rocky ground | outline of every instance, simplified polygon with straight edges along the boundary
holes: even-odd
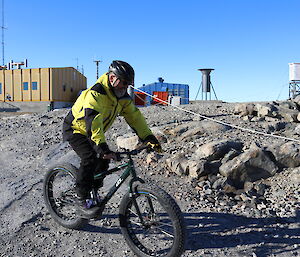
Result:
[[[260,135],[217,124],[215,127],[211,121],[204,121],[201,117],[171,107],[161,106],[154,106],[141,109],[152,129],[163,142],[164,155],[153,156],[143,153],[136,160],[140,176],[153,180],[173,196],[180,206],[185,219],[187,234],[186,250],[183,256],[300,256],[300,190],[299,145],[294,142],[292,147],[284,145],[287,140]],[[42,181],[47,168],[61,162],[70,162],[78,166],[78,159],[67,143],[61,143],[61,125],[67,110],[58,110],[46,113],[24,114],[0,113],[0,189],[0,256],[110,256],[117,257],[134,256],[125,243],[118,225],[118,204],[123,192],[117,194],[108,205],[101,220],[91,222],[82,230],[68,230],[55,223],[46,210],[42,196]],[[275,114],[274,109],[270,113],[265,109],[257,118],[257,111],[251,112],[245,106],[237,110],[235,104],[216,102],[203,102],[180,107],[186,110],[205,115],[210,118],[254,130],[299,139],[296,114],[294,120]],[[268,170],[261,161],[259,170],[270,171],[269,175],[249,182],[250,175],[242,180],[243,186],[235,189],[229,182],[230,178],[219,172],[219,167],[236,159],[252,150],[253,141],[264,155],[271,149],[293,149],[293,155],[286,162],[279,158],[280,153],[272,152],[274,165]],[[212,159],[211,155],[195,156],[207,143],[225,141],[242,142],[242,147],[237,154],[229,151]],[[116,142],[118,137],[132,132],[122,118],[118,118],[106,136],[111,148],[117,149]],[[179,166],[185,161],[194,162],[199,157],[198,162],[210,161],[210,173],[203,173],[197,168],[192,172],[191,162],[189,168]],[[104,190],[118,177],[116,173],[105,181]],[[184,158],[176,167],[172,164],[175,157]],[[240,113],[243,108],[246,112]]]

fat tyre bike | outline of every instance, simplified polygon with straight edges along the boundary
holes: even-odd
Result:
[[[129,176],[128,192],[124,194],[119,207],[119,220],[121,231],[128,245],[135,254],[142,257],[151,256],[157,256],[176,257],[181,256],[184,251],[185,237],[185,230],[183,218],[180,208],[172,197],[165,191],[153,183],[144,181],[136,175],[132,156],[137,154],[146,148],[144,147],[136,150],[117,153],[121,157],[127,156],[127,162],[109,170],[95,175],[94,177],[95,181],[103,181],[104,177],[119,170],[124,170],[124,171],[97,207],[100,207],[94,219],[99,219],[101,216],[106,204]],[[66,164],[56,165],[48,170],[44,178],[43,189],[45,204],[52,218],[59,224],[64,227],[71,229],[79,229],[89,222],[89,218],[79,215],[76,207],[75,178],[77,169],[74,165]],[[96,197],[98,188],[94,188],[91,193],[92,197]]]

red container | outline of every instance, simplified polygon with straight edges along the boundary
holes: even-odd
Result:
[[[153,96],[156,98],[152,98],[152,104],[159,104],[166,105],[168,104],[164,102],[168,102],[168,92],[164,91],[153,91]]]
[[[140,92],[134,92],[135,96],[134,99],[135,105],[140,106],[145,106],[146,104],[146,95],[144,93]]]

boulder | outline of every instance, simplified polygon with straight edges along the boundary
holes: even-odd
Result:
[[[221,165],[219,169],[220,174],[228,178],[236,188],[243,188],[245,182],[250,181],[250,182],[259,180],[260,179],[269,177],[274,175],[278,170],[278,168],[269,156],[268,152],[267,152],[260,148],[256,146],[251,146],[249,150],[243,153],[229,161]]]
[[[231,150],[234,149],[238,151],[242,150],[243,145],[241,142],[237,141],[226,140],[222,140],[220,141],[215,141],[205,144],[201,146],[196,150],[194,155],[194,159],[205,159],[209,161],[216,160],[221,158]]]
[[[292,101],[283,101],[278,103],[279,106],[287,109],[298,110],[298,104],[296,102]]]
[[[276,117],[278,109],[277,108],[274,104],[267,103],[265,104],[256,104],[257,114],[258,117],[267,117],[265,116],[272,117]]]
[[[235,104],[234,113],[235,114],[237,114],[241,116],[254,115],[255,117],[256,113],[256,109],[254,104],[250,103],[240,103],[236,105]]]
[[[288,142],[281,145],[277,145],[279,144],[274,145],[269,148],[275,157],[278,164],[279,165],[283,167],[288,167],[292,168],[300,166],[300,145],[294,142]]]
[[[169,171],[170,172],[175,173],[180,176],[185,175],[187,175],[186,169],[187,165],[187,159],[184,157],[180,155],[176,155],[170,158],[166,159],[166,164]]]
[[[121,148],[122,149],[133,150],[137,148],[141,142],[139,138],[136,134],[132,133],[129,133],[124,135],[116,137],[116,144],[119,149]],[[158,128],[151,128],[151,129],[153,133],[156,137],[160,143],[165,143],[167,142],[167,138],[164,133],[163,131]]]
[[[194,160],[191,160],[187,161],[186,166],[186,172],[191,178],[195,178],[197,179],[200,177],[204,176],[208,174],[207,161],[202,159],[198,161]]]
[[[276,121],[278,122],[269,122],[269,123],[264,125],[265,128],[267,133],[272,133],[276,131],[280,131],[286,128],[287,124],[286,122],[280,122]]]
[[[139,138],[137,135],[131,134],[125,134],[127,135],[120,136],[116,138],[116,143],[117,147],[123,149],[132,150],[136,149],[139,143],[140,143]]]
[[[290,100],[295,103],[299,106],[300,106],[300,95],[298,95],[294,98]]]
[[[228,153],[225,154],[221,162],[222,164],[228,162],[230,160],[231,160],[240,154],[241,152],[235,149],[231,148],[228,152]]]
[[[298,119],[299,112],[298,110],[294,110],[285,108],[280,108],[278,111],[278,115],[283,118],[286,122],[296,122],[300,121]]]

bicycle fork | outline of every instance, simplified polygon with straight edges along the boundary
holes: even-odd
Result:
[[[149,225],[149,223],[145,222],[145,219],[142,214],[139,206],[136,199],[137,194],[136,192],[131,194],[132,201],[136,211],[138,218],[139,216],[140,223],[141,223],[143,227],[147,228]],[[154,208],[151,200],[148,196],[147,199],[147,200],[150,211],[150,214],[153,214],[154,212]],[[147,219],[146,221],[148,221]]]

